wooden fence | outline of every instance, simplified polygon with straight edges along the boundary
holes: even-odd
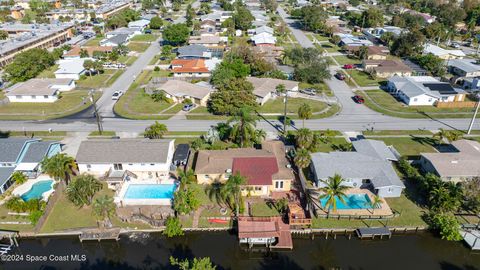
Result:
[[[441,108],[472,108],[476,106],[477,102],[471,101],[459,101],[457,102],[436,102],[435,105],[436,107]]]

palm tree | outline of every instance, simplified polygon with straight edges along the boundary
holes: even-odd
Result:
[[[26,182],[28,179],[26,175],[22,172],[20,171],[15,171],[11,176],[11,180],[18,184],[22,184]]]
[[[214,200],[217,204],[221,206],[225,203],[226,199],[224,190],[225,184],[220,182],[221,181],[215,181],[211,184],[206,186],[205,188],[205,192],[208,197],[212,202]]]
[[[372,214],[374,214],[375,209],[380,208],[381,208],[381,206],[383,202],[383,201],[380,196],[376,195],[374,195],[372,200],[369,203],[369,204],[372,209]]]
[[[256,144],[261,144],[264,139],[265,141],[266,136],[266,132],[262,129],[258,129],[255,131],[255,135],[254,142]]]
[[[144,136],[145,138],[154,139],[159,139],[163,138],[163,137],[168,130],[166,125],[157,122],[159,121],[155,121],[155,123],[145,129]]]
[[[110,219],[115,212],[115,207],[116,207],[114,203],[113,197],[106,195],[105,195],[96,199],[93,203],[93,211],[95,215],[105,222],[105,224],[110,224]]]
[[[320,194],[318,191],[318,190],[311,188],[307,188],[305,191],[306,207],[307,212],[308,210],[309,212],[310,208],[316,217],[316,213],[317,214],[315,209],[320,208],[322,208],[319,198]]]
[[[235,209],[235,214],[238,218],[239,214],[240,210],[239,211],[241,199],[241,186],[245,184],[246,181],[244,177],[237,173],[230,176],[226,182],[223,190],[224,192],[224,197],[225,197],[227,201],[233,202],[233,206]]]
[[[311,157],[309,151],[305,149],[301,148],[297,150],[297,151],[294,158],[294,161],[297,166],[302,169],[308,167],[311,161]]]
[[[302,128],[304,128],[305,121],[306,119],[310,119],[312,116],[312,110],[311,106],[307,103],[303,103],[298,109],[298,115],[301,120],[302,118]]]
[[[65,191],[68,199],[76,205],[80,207],[84,205],[90,205],[96,192],[102,189],[103,186],[101,182],[97,180],[94,176],[87,174],[82,174],[75,177],[72,181],[67,187]]]
[[[330,210],[337,211],[337,198],[340,202],[345,203],[345,199],[346,195],[345,192],[350,188],[344,185],[343,186],[344,179],[340,175],[336,174],[332,177],[329,177],[327,181],[323,180],[322,181],[326,186],[319,189],[325,194],[321,194],[320,198],[326,198],[326,202],[324,208],[326,208],[329,214]]]
[[[288,96],[288,92],[284,84],[280,84],[276,86],[276,90],[277,94],[286,96],[285,97],[284,100],[284,107],[283,126],[284,126],[283,131],[284,135],[286,135],[287,131],[287,110]]]
[[[460,133],[452,131],[442,129],[441,127],[438,132],[433,135],[432,138],[439,144],[445,139],[447,139],[450,143],[459,139],[462,137]]]
[[[295,142],[298,148],[308,149],[311,145],[312,144],[314,139],[314,135],[312,131],[306,128],[302,128],[298,130],[296,135],[295,138]]]
[[[47,174],[55,180],[58,181],[64,181],[68,185],[71,177],[77,170],[77,165],[75,162],[74,158],[69,156],[64,153],[60,153],[48,158],[49,157],[44,158],[40,163],[42,172]]]
[[[192,183],[196,180],[194,171],[192,169],[184,170],[183,170],[179,168],[177,171],[178,173],[178,179],[180,183],[180,188],[184,190],[186,190],[188,185]]]
[[[232,129],[230,135],[232,140],[233,140],[241,146],[239,147],[243,147],[248,144],[249,145],[254,141],[256,133],[256,123],[257,117],[251,113],[251,109],[244,107],[246,108],[241,108],[237,114],[231,117],[228,121],[229,125],[233,123]]]

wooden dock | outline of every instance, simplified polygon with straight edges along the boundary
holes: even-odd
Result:
[[[101,230],[83,231],[80,235],[79,233],[79,238],[80,242],[87,241],[94,241],[109,240],[113,240],[118,241],[120,237],[120,229],[116,228],[114,229],[105,230]]]
[[[375,239],[375,237],[379,237],[381,239],[386,236],[386,237],[391,238],[392,233],[391,233],[389,228],[387,227],[369,227],[365,228],[358,228],[356,231],[357,236],[361,239]]]
[[[472,229],[466,229],[464,230],[460,230],[460,232],[464,240],[467,244],[472,250],[480,250],[480,230]]]

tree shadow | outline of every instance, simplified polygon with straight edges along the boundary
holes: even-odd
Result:
[[[260,263],[259,269],[274,269],[279,270],[283,269],[288,270],[299,270],[304,269],[286,255],[279,253],[273,253],[272,256],[266,256]]]
[[[10,135],[10,131],[0,131],[0,138],[8,138]]]
[[[462,131],[448,124],[443,121],[442,121],[439,119],[435,118],[427,113],[423,111],[416,111],[420,114],[423,115],[432,120],[442,124],[452,129],[458,131]],[[463,130],[462,132],[464,132]]]
[[[127,263],[123,262],[116,262],[104,259],[98,259],[93,262],[89,261],[82,263],[78,269],[81,270],[139,270],[144,268],[134,267],[132,266]],[[159,269],[161,268],[156,268]]]
[[[472,265],[463,265],[461,266],[455,265],[449,262],[443,261],[439,263],[440,267],[440,269],[445,270],[476,270],[480,269],[480,268],[476,267]]]
[[[282,132],[283,130],[282,126],[274,123],[270,120],[266,118],[257,111],[256,112],[259,118],[267,123],[277,130],[278,132]]]

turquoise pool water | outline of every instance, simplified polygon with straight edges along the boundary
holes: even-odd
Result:
[[[370,209],[372,208],[370,204],[371,202],[367,194],[350,194],[345,196],[344,199],[345,203],[341,202],[338,198],[335,198],[336,202],[336,205],[337,209]],[[325,208],[328,197],[326,197],[320,199],[321,206]]]
[[[124,198],[127,199],[170,199],[174,197],[175,184],[130,184],[125,194]]]
[[[44,181],[40,181],[32,185],[31,189],[22,195],[21,197],[24,201],[28,201],[32,199],[40,199],[42,198],[42,194],[52,189],[52,186],[53,180],[46,180]]]

